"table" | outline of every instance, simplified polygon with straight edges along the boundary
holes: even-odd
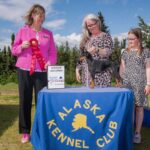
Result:
[[[146,127],[150,127],[150,108],[146,107],[144,108],[144,112],[143,125],[141,126]]]
[[[127,89],[123,88],[110,87],[104,88],[97,88],[91,89],[87,87],[78,87],[68,88],[70,87],[63,89],[55,89],[49,90],[46,88],[42,89],[39,93],[37,106],[31,134],[31,142],[35,150],[77,150],[81,149],[94,150],[133,150],[133,144],[132,140],[133,136],[133,111],[134,103],[133,92]]]

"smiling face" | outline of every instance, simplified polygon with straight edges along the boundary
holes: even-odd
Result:
[[[92,35],[96,35],[100,33],[99,25],[97,21],[95,20],[91,20],[89,18],[86,22],[86,26],[88,30]]]
[[[41,26],[43,23],[45,19],[45,13],[41,11],[40,12],[32,14],[33,22],[33,24],[36,24]]]

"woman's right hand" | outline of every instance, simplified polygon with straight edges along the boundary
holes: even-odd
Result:
[[[87,50],[88,52],[92,54],[96,53],[96,47],[93,46]]]
[[[99,49],[99,54],[102,58],[103,57],[107,56],[107,50],[105,49]]]
[[[21,45],[21,48],[24,49],[29,48],[30,44],[29,41],[23,41]]]
[[[76,69],[76,80],[79,82],[81,82],[81,77],[79,69]]]

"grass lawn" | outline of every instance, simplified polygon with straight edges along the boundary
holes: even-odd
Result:
[[[0,85],[0,150],[33,150],[33,148],[31,144],[30,143],[26,144],[21,144],[20,140],[21,138],[21,137],[18,133],[18,92],[17,85],[13,83],[9,83],[11,84],[4,85]],[[138,145],[135,145],[135,150],[150,150],[150,128],[143,128],[142,131],[142,143]],[[32,119],[34,116],[35,108],[33,103],[32,115]],[[149,98],[149,103],[150,101],[150,96]]]

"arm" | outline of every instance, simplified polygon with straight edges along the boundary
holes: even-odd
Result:
[[[21,38],[21,29],[16,35],[14,42],[14,44],[12,46],[12,50],[11,51],[14,56],[18,56],[22,51],[21,44],[22,43]]]
[[[120,67],[119,72],[121,78],[123,78],[125,71],[125,63],[123,59],[121,59]]]
[[[76,69],[76,80],[79,82],[81,82],[81,79],[80,70],[77,66]]]
[[[98,45],[96,46],[90,46],[92,47],[86,50],[92,54],[96,53],[101,57],[109,57],[111,55],[113,46],[113,42],[111,36],[109,34],[105,33],[101,33],[103,37],[102,42],[103,40],[103,48],[98,47]]]
[[[81,66],[82,68],[81,63],[77,62],[76,68],[75,72],[76,70],[76,80],[79,82],[81,82],[81,73],[80,75],[81,68]]]
[[[146,62],[146,73],[147,83],[145,87],[145,95],[146,95],[150,94],[150,58],[148,58]]]
[[[110,35],[106,33],[106,35],[104,35],[104,48],[103,49],[99,49],[99,55],[103,57],[109,57],[111,55],[113,46],[113,42],[111,36]]]
[[[50,45],[49,58],[49,62],[48,63],[52,64],[50,65],[55,65],[57,62],[57,50],[54,42],[53,35],[54,34],[50,33]]]
[[[12,50],[11,51],[14,56],[19,56],[22,52],[22,51],[30,46],[29,42],[27,41],[23,41],[21,40],[22,34],[22,30],[19,30],[17,34],[16,35],[14,43],[12,46]]]

